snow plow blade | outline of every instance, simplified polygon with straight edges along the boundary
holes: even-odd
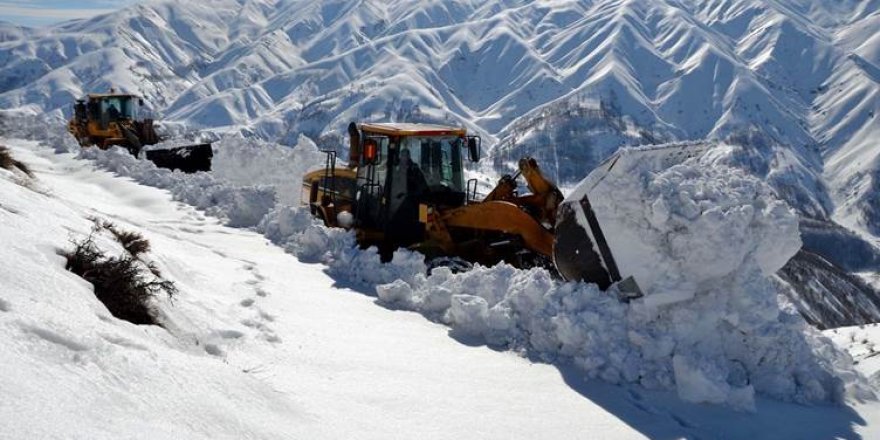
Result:
[[[604,291],[617,282],[624,299],[641,296],[636,277],[632,277],[639,271],[638,250],[632,247],[633,237],[616,236],[610,226],[603,228],[601,212],[597,213],[590,202],[591,195],[610,174],[630,172],[635,163],[650,163],[651,168],[660,171],[705,153],[711,145],[705,144],[677,144],[673,145],[629,148],[621,149],[601,164],[576,186],[574,190],[558,208],[553,250],[554,265],[562,277],[570,281],[583,281],[596,284]]]
[[[145,152],[145,157],[152,162],[158,167],[181,171],[185,173],[194,173],[200,171],[210,171],[213,154],[213,150],[210,143],[200,144],[169,148],[170,149],[149,150]]]

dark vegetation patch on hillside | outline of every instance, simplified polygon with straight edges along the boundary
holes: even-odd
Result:
[[[163,279],[159,271],[153,263],[144,262],[142,257],[150,248],[150,242],[137,232],[124,231],[109,222],[96,220],[96,227],[87,238],[72,241],[73,249],[61,252],[67,260],[66,268],[92,284],[96,296],[108,309],[114,317],[137,324],[160,325],[153,305],[154,299],[164,294],[172,298],[179,292],[173,282]],[[126,251],[124,255],[114,257],[98,247],[94,240],[95,234],[108,230]]]
[[[32,173],[27,165],[15,159],[12,155],[8,148],[4,146],[0,146],[0,167],[9,171],[13,171],[17,169],[29,176],[32,177]]]

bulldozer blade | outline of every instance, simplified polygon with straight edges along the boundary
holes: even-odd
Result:
[[[632,276],[630,276],[617,283],[618,292],[617,293],[618,299],[622,302],[629,302],[632,300],[640,298],[644,296],[638,284]]]
[[[179,170],[185,173],[194,173],[200,171],[210,171],[213,154],[212,147],[210,143],[201,144],[177,147],[166,149],[152,150],[146,151],[146,158],[152,162],[158,167],[174,170]]]
[[[566,202],[580,198],[594,189],[604,181],[607,176],[611,174],[628,172],[631,168],[632,164],[637,162],[642,163],[649,162],[652,169],[659,171],[673,166],[695,157],[699,157],[711,148],[712,144],[706,143],[682,143],[654,146],[628,147],[622,148],[606,159],[592,171],[578,184],[573,192],[566,198]]]
[[[639,262],[643,253],[637,237],[629,237],[627,231],[617,231],[608,236],[608,229],[603,229],[603,213],[595,211],[590,201],[590,196],[595,190],[614,191],[614,188],[600,188],[609,175],[631,172],[636,164],[660,171],[705,153],[712,145],[700,143],[627,148],[621,149],[603,162],[579,183],[558,209],[553,250],[554,265],[562,277],[570,281],[584,281],[597,284],[603,291],[615,283],[624,297],[633,298],[642,295],[638,282],[646,269]]]
[[[620,280],[620,276],[598,224],[588,198],[584,197],[579,203],[568,203],[561,205],[557,214],[553,251],[553,261],[557,270],[564,279],[571,281],[583,281],[596,284],[603,290],[607,289],[611,284]],[[604,258],[608,256],[609,262]]]

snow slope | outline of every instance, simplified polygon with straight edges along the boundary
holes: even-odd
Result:
[[[732,438],[869,438],[878,434],[880,411],[876,403],[849,402],[846,406],[799,406],[757,398],[757,414],[684,403],[670,393],[584,380],[581,373],[566,364],[534,364],[518,356],[460,343],[442,327],[413,314],[377,307],[370,297],[340,285],[318,265],[303,264],[251,232],[219,226],[218,221],[171,199],[170,195],[94,169],[91,164],[25,141],[3,141],[12,145],[14,154],[34,168],[37,180],[22,186],[22,177],[0,172],[0,210],[4,247],[0,276],[4,284],[0,306],[0,325],[10,338],[3,344],[0,415],[15,422],[3,432],[13,438],[69,438],[72,432],[87,438],[266,438],[289,437],[328,438],[590,438],[689,437]],[[168,329],[135,326],[113,319],[91,294],[90,286],[63,270],[63,260],[55,253],[73,237],[86,235],[96,214],[144,234],[153,242],[152,259],[182,290],[175,302],[159,304]],[[100,245],[113,248],[105,237]]]
[[[194,209],[171,201],[169,194],[94,170],[89,163],[20,142],[13,153],[34,168],[39,180],[29,188],[15,183],[5,170],[0,177],[0,208],[2,243],[0,326],[3,330],[0,418],[5,419],[4,438],[381,438],[570,437],[599,429],[610,438],[639,438],[638,432],[569,388],[553,366],[533,365],[518,356],[465,346],[447,337],[443,328],[413,315],[403,315],[374,306],[368,297],[344,288],[336,288],[319,266],[303,264],[249,231],[225,228]],[[142,232],[153,243],[152,257],[165,275],[179,284],[181,295],[173,302],[160,304],[168,330],[132,325],[112,318],[92,294],[89,285],[65,270],[56,250],[69,246],[68,240],[89,234],[92,215],[107,218],[123,228]],[[106,237],[99,244],[112,248]]]
[[[857,368],[876,386],[880,381],[880,358],[877,345],[880,341],[880,327],[876,323],[871,325],[846,327],[830,330],[826,330],[824,333],[839,345],[846,348],[855,360]]]

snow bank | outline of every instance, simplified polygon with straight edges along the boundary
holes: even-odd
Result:
[[[94,148],[83,149],[80,154],[81,158],[94,160],[97,165],[120,175],[130,177],[142,184],[169,190],[175,199],[192,205],[225,221],[228,225],[236,227],[253,227],[275,206],[275,191],[273,187],[255,185],[247,186],[235,186],[216,178],[209,173],[188,174],[159,168],[149,161],[135,158],[122,148],[116,147],[106,151]]]
[[[44,143],[60,153],[75,151],[80,148],[78,143],[67,131],[67,121],[57,112],[46,114],[31,114],[19,111],[8,111],[0,110],[0,137],[26,139]]]
[[[643,262],[657,275],[646,279],[644,297],[629,304],[620,303],[613,292],[602,292],[593,284],[559,282],[543,269],[519,270],[505,264],[455,274],[446,268],[437,268],[428,276],[419,255],[399,250],[391,263],[382,265],[374,249],[357,250],[352,233],[325,228],[313,220],[306,209],[283,207],[272,211],[258,228],[271,239],[306,260],[325,262],[332,274],[354,284],[374,286],[380,302],[392,307],[410,309],[450,325],[458,335],[481,338],[489,345],[524,351],[550,362],[573,362],[588,376],[614,383],[635,383],[651,389],[675,389],[683,400],[725,404],[744,410],[753,410],[755,392],[781,400],[801,403],[842,401],[847,395],[872,396],[863,379],[853,371],[852,360],[809,326],[792,309],[782,309],[773,275],[800,246],[796,216],[763,183],[736,170],[694,161],[655,173],[637,163],[593,194],[594,206],[613,235],[639,239],[646,256]]]
[[[301,136],[299,145],[289,148],[236,136],[223,139],[214,145],[216,154],[212,163],[213,172],[189,174],[158,168],[149,161],[135,158],[119,147],[104,152],[98,149],[85,149],[80,153],[81,157],[94,160],[101,167],[125,176],[130,177],[143,184],[169,190],[175,199],[197,207],[235,227],[254,227],[276,206],[276,199],[299,200],[302,175],[309,169],[319,164],[321,154],[309,139]]]
[[[275,188],[278,203],[295,205],[300,203],[302,176],[307,172],[324,165],[325,156],[307,136],[300,135],[296,144],[293,148],[254,139],[246,139],[238,135],[222,139],[214,144],[215,154],[212,164],[212,174],[217,178],[236,185],[267,185]]]
[[[279,245],[305,262],[319,262],[327,265],[330,273],[336,277],[360,286],[373,286],[400,280],[412,281],[414,277],[424,274],[426,270],[422,255],[404,250],[395,251],[391,263],[383,264],[376,248],[363,249],[357,248],[355,233],[338,228],[327,228],[311,214],[307,208],[300,206],[296,207],[281,205],[269,213],[256,228],[273,242]]]
[[[309,138],[300,135],[297,145],[289,147],[237,135],[233,135],[213,142],[214,154],[211,173],[186,174],[158,168],[149,161],[136,159],[119,148],[104,152],[97,149],[85,149],[80,152],[81,157],[94,160],[101,167],[136,180],[140,183],[169,190],[177,200],[196,206],[236,227],[254,227],[279,202],[287,204],[299,204],[302,177],[307,171],[323,165],[324,156]],[[80,151],[80,146],[66,130],[66,122],[59,114],[28,114],[21,112],[0,111],[0,135],[11,138],[29,139],[49,145],[58,153]],[[188,133],[189,138],[173,138],[147,149],[167,148],[207,141],[212,135]]]

